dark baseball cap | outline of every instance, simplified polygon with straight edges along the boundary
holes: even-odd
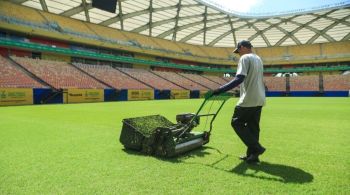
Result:
[[[252,48],[253,47],[251,43],[249,42],[251,41],[243,40],[239,42],[238,43],[236,49],[232,52],[235,53],[240,53],[238,51],[242,45],[243,46],[248,48]]]

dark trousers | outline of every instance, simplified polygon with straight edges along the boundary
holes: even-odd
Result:
[[[231,123],[232,126],[239,137],[247,147],[247,157],[251,154],[256,153],[262,149],[262,147],[259,142],[259,138],[260,128],[259,124],[262,108],[261,106],[255,107],[244,107],[236,106],[234,112]]]

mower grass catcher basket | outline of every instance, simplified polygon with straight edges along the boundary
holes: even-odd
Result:
[[[176,116],[177,124],[174,124],[163,116],[159,115],[154,115],[139,117],[123,119],[123,125],[120,137],[120,141],[126,149],[136,150],[148,155],[152,155],[166,157],[172,157],[177,155],[194,149],[200,147],[205,144],[208,143],[213,121],[224,104],[231,96],[227,94],[222,94],[222,95],[206,98],[197,112],[198,113],[191,113],[179,114]],[[204,129],[202,132],[192,132],[192,129],[199,125],[200,117],[211,117],[210,126],[208,131]],[[200,112],[206,104],[211,101],[217,101],[220,103],[219,107],[214,113],[200,114]]]

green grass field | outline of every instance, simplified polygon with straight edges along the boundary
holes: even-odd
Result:
[[[135,152],[125,151],[119,141],[123,118],[156,114],[160,114],[175,122],[175,114],[186,112],[195,112],[203,100],[169,100],[57,105],[0,107],[0,194],[350,194],[350,98],[268,98],[267,105],[263,110],[261,122],[261,142],[268,150],[261,156],[262,164],[246,166],[237,157],[245,152],[245,148],[230,126],[230,119],[237,99],[232,98],[227,102],[215,121],[210,142],[203,148],[172,159],[163,159],[141,155]]]

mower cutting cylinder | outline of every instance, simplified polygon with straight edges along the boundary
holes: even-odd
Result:
[[[187,140],[187,141],[182,143],[178,143],[175,147],[175,153],[176,155],[190,151],[200,147],[204,145],[209,142],[209,135],[210,134],[205,133],[195,136],[192,137],[191,140]]]

